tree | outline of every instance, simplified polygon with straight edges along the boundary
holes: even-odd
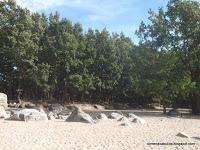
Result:
[[[151,45],[150,47],[158,51],[161,50],[165,50],[172,51],[176,52],[181,60],[183,65],[185,66],[185,72],[187,72],[191,80],[191,84],[194,85],[195,83],[195,91],[193,90],[190,91],[192,109],[194,114],[200,114],[200,97],[199,93],[200,77],[199,79],[200,62],[199,57],[200,53],[199,40],[200,30],[199,26],[200,18],[200,3],[193,1],[178,0],[174,1],[170,1],[167,6],[167,10],[165,13],[161,8],[157,14],[153,12],[150,12],[150,24],[148,25],[141,24],[140,29],[138,33],[139,37],[143,37],[143,41],[140,42],[144,45]]]

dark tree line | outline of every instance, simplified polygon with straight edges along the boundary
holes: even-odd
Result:
[[[71,102],[77,99],[79,102],[102,103],[127,102],[144,106],[158,100],[164,107],[171,106],[176,107],[184,104],[191,107],[196,115],[200,112],[200,8],[200,4],[194,1],[178,0],[169,1],[166,12],[161,7],[158,12],[149,11],[149,19],[150,23],[146,25],[142,22],[136,33],[140,39],[139,45],[135,45],[131,40],[123,34],[109,33],[105,28],[102,31],[90,29],[84,33],[80,23],[74,24],[65,18],[61,19],[58,13],[52,14],[48,16],[38,13],[32,13],[28,10],[16,5],[16,1],[11,0],[0,2],[0,91],[8,94],[9,99],[50,100],[55,100],[59,102]]]

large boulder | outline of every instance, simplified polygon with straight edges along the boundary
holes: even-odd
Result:
[[[0,93],[0,106],[4,106],[6,109],[7,105],[7,95],[3,93]]]
[[[44,121],[48,120],[47,114],[45,113],[43,112],[45,111],[41,111],[34,109],[23,109],[21,110],[15,111],[10,119],[12,120],[27,121]]]
[[[91,124],[95,123],[95,122],[90,115],[82,111],[79,107],[75,107],[74,111],[72,112],[70,116],[65,120],[68,122],[76,122],[91,123]]]

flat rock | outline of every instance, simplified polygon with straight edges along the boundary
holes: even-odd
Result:
[[[124,116],[118,113],[113,112],[113,113],[110,114],[110,118],[113,119],[117,119],[118,120]]]
[[[187,133],[181,132],[177,134],[177,136],[187,138],[189,138],[189,135],[185,134]]]
[[[75,107],[75,109],[71,114],[66,120],[68,122],[76,122],[91,123],[91,124],[95,123],[95,122],[90,115],[82,111],[79,107]]]
[[[47,114],[43,112],[41,112],[35,109],[21,109],[23,110],[15,111],[14,113],[11,117],[10,119],[12,120],[27,121],[44,121],[48,120]]]

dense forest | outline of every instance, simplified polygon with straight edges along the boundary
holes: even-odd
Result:
[[[170,0],[167,5],[166,9],[160,8],[155,12],[150,9],[148,25],[142,22],[136,33],[140,40],[139,44],[134,44],[131,39],[123,34],[111,33],[104,28],[102,31],[90,29],[83,31],[80,23],[73,23],[69,20],[65,18],[60,18],[58,13],[53,13],[48,16],[40,13],[30,11],[17,5],[15,1],[10,0],[0,2],[0,91],[6,93],[9,99],[44,100],[52,100],[60,102],[71,102],[75,101],[94,103],[104,103],[127,102],[133,105],[137,105],[148,106],[149,104],[158,103],[165,107],[169,106],[174,107],[191,107],[194,114],[200,114],[200,3],[195,1],[183,0]]]

